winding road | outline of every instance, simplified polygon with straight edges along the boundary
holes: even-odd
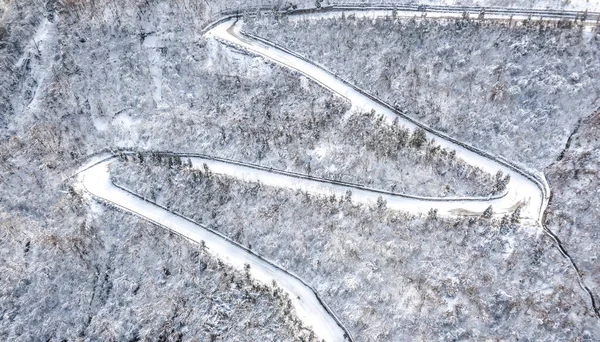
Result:
[[[416,213],[426,213],[431,209],[436,209],[440,215],[481,215],[491,204],[495,215],[511,214],[517,207],[521,207],[521,218],[538,223],[547,204],[548,185],[542,177],[531,174],[511,164],[480,150],[462,143],[434,130],[403,114],[384,102],[351,85],[323,68],[291,52],[267,42],[257,37],[252,37],[241,32],[243,22],[237,19],[230,19],[215,26],[207,34],[232,46],[252,53],[276,62],[309,78],[335,93],[349,100],[353,107],[368,112],[372,110],[379,114],[383,114],[390,124],[397,118],[399,124],[411,130],[421,128],[426,131],[429,139],[435,138],[436,143],[443,148],[455,151],[458,158],[491,174],[495,174],[499,170],[511,177],[504,196],[491,199],[463,199],[419,198],[400,196],[385,196],[388,206]]]
[[[543,176],[532,173],[490,154],[456,140],[432,129],[409,117],[391,106],[343,80],[325,69],[290,51],[257,37],[242,33],[243,22],[239,16],[218,20],[206,31],[206,35],[234,48],[274,62],[303,75],[351,102],[353,107],[366,111],[374,110],[385,117],[390,123],[395,119],[411,130],[421,128],[443,148],[456,151],[456,155],[468,163],[492,174],[500,171],[511,176],[506,192],[498,196],[486,198],[437,198],[412,196],[368,188],[361,185],[332,181],[295,173],[267,168],[257,165],[201,155],[177,154],[191,159],[192,167],[201,169],[205,163],[212,172],[252,182],[258,181],[266,185],[302,190],[327,195],[333,194],[343,196],[349,189],[352,193],[352,200],[361,203],[375,203],[380,197],[386,200],[388,208],[419,214],[427,213],[431,209],[436,209],[441,216],[481,215],[490,205],[493,209],[493,214],[499,216],[512,213],[519,207],[523,221],[540,224],[549,196],[549,188]],[[203,242],[210,253],[239,270],[243,270],[249,264],[251,277],[270,286],[274,281],[289,297],[299,319],[321,339],[328,341],[352,340],[350,333],[310,286],[298,277],[226,237],[174,212],[144,199],[132,192],[112,183],[110,177],[110,164],[117,160],[114,154],[107,153],[89,160],[77,173],[77,188],[88,197],[111,205],[173,231],[197,243]],[[439,16],[446,17],[459,14],[439,12]],[[372,11],[361,11],[366,15],[374,15]],[[317,13],[315,17],[324,16]]]

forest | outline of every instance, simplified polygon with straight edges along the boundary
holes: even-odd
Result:
[[[509,218],[494,220],[484,218],[460,219],[438,218],[434,213],[421,217],[389,210],[383,205],[359,206],[344,198],[321,197],[304,192],[268,187],[258,183],[248,183],[169,162],[168,158],[140,160],[129,158],[113,166],[112,173],[114,182],[231,238],[310,282],[360,341],[374,341],[416,338],[428,340],[449,339],[486,339],[504,337],[538,340],[593,336],[597,326],[595,317],[569,265],[548,237],[535,227],[520,224]]]
[[[499,178],[472,167],[427,139],[398,125],[383,125],[377,113],[353,112],[347,102],[299,75],[230,49],[201,35],[203,27],[222,11],[260,5],[286,7],[287,2],[237,0],[204,2],[147,0],[22,1],[0,0],[0,319],[0,340],[132,340],[149,338],[252,341],[310,341],[314,336],[299,322],[285,297],[274,286],[260,284],[213,258],[201,246],[106,205],[84,199],[74,188],[73,172],[90,155],[101,150],[173,151],[202,153],[415,195],[440,196],[484,196],[503,191]],[[361,342],[405,339],[593,339],[600,331],[571,266],[539,227],[526,226],[511,217],[460,219],[407,215],[379,205],[360,206],[342,198],[324,198],[301,192],[272,188],[194,171],[180,165],[124,160],[114,168],[115,181],[226,235],[309,281]],[[475,22],[385,21],[367,22],[348,18],[331,22],[290,22],[267,17],[246,29],[307,55],[367,90],[452,136],[540,171],[545,169],[555,193],[545,223],[561,237],[591,290],[598,294],[598,266],[593,241],[597,241],[597,116],[589,116],[598,106],[598,34],[571,28],[496,25]],[[300,1],[294,5],[312,7],[315,1]],[[407,53],[401,46],[415,46]]]
[[[597,306],[600,295],[600,251],[597,247],[597,242],[600,237],[600,227],[595,223],[600,221],[600,208],[597,203],[600,196],[600,152],[600,111],[581,121],[574,133],[569,139],[569,143],[565,151],[547,170],[548,178],[554,193],[544,223],[559,236],[578,266],[586,285],[595,297]]]

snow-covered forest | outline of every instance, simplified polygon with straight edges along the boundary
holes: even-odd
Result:
[[[247,26],[247,30],[291,49],[323,65],[344,78],[403,110],[409,115],[422,120],[430,126],[468,143],[526,166],[541,170],[557,158],[578,120],[589,115],[600,106],[600,31],[586,32],[573,25],[558,28],[556,23],[499,23],[475,20],[454,20],[450,21],[382,18],[374,20],[349,17],[326,20],[293,20],[287,17],[278,20],[272,17],[264,16]]]
[[[595,11],[600,10],[598,2],[587,0],[503,0],[422,0],[417,2],[406,2],[409,3],[416,3],[424,5],[457,6],[476,6],[485,7],[520,8],[551,9],[558,10]],[[340,1],[330,0],[325,0],[325,4],[377,4],[387,4],[394,3],[393,1],[371,0],[344,0]]]
[[[502,192],[503,181],[470,165],[417,132],[384,123],[378,114],[353,110],[348,102],[295,72],[204,37],[201,30],[221,12],[259,6],[313,8],[315,0],[287,1],[88,0],[28,1],[0,0],[0,340],[92,340],[311,341],[316,336],[301,323],[282,292],[218,261],[200,245],[107,205],[87,199],[75,190],[73,173],[90,154],[103,150],[171,151],[200,153],[408,194],[431,196],[483,196]],[[435,212],[423,217],[386,209],[385,201],[369,207],[351,202],[352,192],[342,198],[320,197],[309,193],[269,187],[190,169],[176,163],[130,158],[114,165],[114,181],[222,233],[310,283],[359,341],[434,340],[468,339],[591,340],[600,335],[600,325],[571,265],[541,228],[521,223],[517,217],[439,218]],[[592,293],[599,297],[598,234],[598,116],[590,116],[600,105],[599,34],[572,27],[522,26],[474,21],[392,20],[340,20],[296,23],[264,16],[244,29],[297,51],[429,125],[463,141],[547,174],[553,194],[544,223],[556,232]],[[583,2],[497,0],[489,5],[586,9]],[[469,1],[431,1],[427,3],[473,4]]]
[[[80,19],[63,7],[67,2],[2,2],[0,30],[0,273],[0,340],[115,340],[196,338],[200,340],[270,341],[310,339],[310,333],[302,328],[285,300],[272,288],[267,289],[215,260],[198,246],[133,217],[96,204],[90,206],[73,191],[67,178],[85,155],[101,149],[128,146],[145,147],[139,136],[148,131],[146,139],[165,149],[175,149],[186,143],[190,150],[201,150],[192,137],[179,136],[182,127],[164,125],[168,117],[166,107],[193,106],[193,98],[182,102],[157,86],[170,84],[152,81],[161,79],[155,64],[161,48],[143,46],[139,29],[142,22],[158,20],[157,7],[166,14],[169,6],[155,2],[128,2],[140,15],[105,21],[99,13],[79,12]],[[284,100],[259,92],[244,97],[234,86],[237,75],[232,68],[203,69],[209,53],[215,53],[211,61],[219,63],[221,57],[195,34],[204,23],[181,7],[173,6],[174,15],[188,22],[185,33],[172,25],[178,43],[171,44],[172,51],[182,47],[186,54],[173,59],[188,60],[190,92],[199,97],[196,106],[216,113],[219,105],[204,106],[205,99],[223,93],[223,99],[237,95],[236,108],[247,113]],[[263,89],[266,84],[277,86],[268,76],[255,75],[250,68],[245,88]],[[326,111],[321,105],[334,102],[330,95],[318,100],[315,110]],[[295,108],[288,100],[283,109],[303,111],[310,107]],[[287,77],[283,72],[275,70],[275,76]],[[163,130],[152,130],[151,126],[163,126]],[[194,74],[196,69],[205,70],[203,74]],[[236,55],[222,61],[226,65]]]
[[[451,151],[442,151],[399,127],[383,126],[376,115],[350,112],[346,104],[323,89],[286,71],[266,65],[262,60],[232,53],[217,43],[197,36],[193,27],[177,31],[160,15],[172,10],[163,5],[150,8],[139,25],[111,25],[76,21],[51,23],[42,19],[42,31],[59,45],[38,46],[35,36],[29,47],[23,47],[22,68],[13,70],[13,82],[6,87],[25,97],[8,98],[6,134],[39,134],[37,139],[54,151],[67,150],[72,160],[106,147],[122,147],[204,153],[334,179],[349,181],[417,195],[449,196],[454,195],[486,195],[495,191],[495,178],[465,164],[453,157]],[[89,38],[111,36],[109,42]],[[39,74],[39,70],[54,70],[50,75]],[[56,62],[50,56],[60,56]]]
[[[414,338],[426,340],[453,339],[489,339],[501,336],[509,339],[552,340],[567,340],[576,336],[593,336],[600,333],[596,320],[568,263],[539,228],[520,225],[508,218],[494,222],[484,218],[451,220],[434,217],[414,217],[388,210],[383,206],[364,207],[353,204],[345,198],[318,197],[307,193],[267,187],[257,183],[247,183],[192,169],[170,166],[167,158],[158,163],[146,158],[142,164],[131,159],[126,163],[116,164],[112,174],[116,183],[185,215],[228,236],[306,279],[314,286],[360,341],[402,340]]]
[[[554,194],[547,212],[546,224],[558,235],[578,266],[585,282],[595,296],[596,300],[600,297],[600,250],[597,245],[600,238],[600,228],[596,222],[600,222],[600,207],[598,203],[600,195],[600,111],[582,120],[569,139],[568,145],[556,162],[547,168],[548,178]]]
[[[571,23],[556,24],[536,22],[495,23],[477,20],[455,20],[449,21],[382,18],[373,20],[345,17],[329,20],[296,20],[264,16],[247,24],[247,30],[304,55],[433,127],[500,156],[546,173],[550,184],[552,195],[546,218],[547,227],[557,235],[582,277],[584,285],[596,299],[600,297],[600,266],[594,241],[599,237],[596,227],[598,202],[597,181],[597,115],[591,116],[600,106],[600,36],[597,28],[589,31]],[[371,39],[356,39],[363,36]]]

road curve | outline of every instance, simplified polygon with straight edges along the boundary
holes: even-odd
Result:
[[[236,16],[215,22],[207,31],[207,35],[236,48],[273,61],[285,67],[300,73],[350,101],[355,108],[367,111],[374,110],[390,121],[398,119],[400,123],[410,129],[423,128],[441,147],[456,151],[458,157],[471,164],[493,174],[499,170],[511,176],[506,193],[492,198],[422,198],[392,193],[351,184],[324,180],[309,176],[268,169],[254,165],[204,156],[182,155],[190,158],[194,168],[203,168],[204,164],[208,165],[212,172],[278,187],[298,188],[315,193],[343,195],[351,189],[353,201],[373,203],[380,197],[386,200],[389,208],[416,213],[425,213],[431,209],[437,209],[439,215],[479,215],[491,204],[495,215],[504,215],[512,212],[520,206],[523,219],[539,222],[547,204],[549,189],[543,177],[532,174],[510,163],[435,131],[334,75],[325,69],[292,52],[256,37],[241,33],[242,21]],[[114,153],[94,157],[77,172],[77,188],[88,196],[124,210],[179,234],[198,243],[203,242],[210,253],[239,270],[250,264],[250,276],[268,285],[275,281],[289,297],[299,319],[321,339],[328,341],[353,341],[349,332],[313,289],[299,278],[224,236],[154,203],[150,202],[127,190],[113,184],[110,179],[110,164],[116,160]]]
[[[458,141],[442,133],[438,132],[407,116],[382,101],[351,85],[325,69],[291,52],[259,38],[250,36],[241,32],[243,21],[237,17],[221,22],[214,26],[206,34],[228,45],[268,59],[307,77],[333,92],[349,100],[353,107],[367,112],[373,110],[379,114],[383,114],[390,123],[396,119],[402,125],[412,130],[420,127],[426,131],[429,139],[435,139],[436,143],[443,148],[456,151],[456,156],[468,163],[494,175],[498,170],[511,176],[505,196],[477,201],[456,201],[451,203],[441,199],[433,199],[422,202],[423,206],[410,206],[405,209],[412,212],[421,213],[432,208],[437,209],[438,213],[450,215],[473,214],[482,214],[491,204],[495,215],[511,214],[517,207],[521,207],[521,217],[532,222],[539,222],[547,204],[547,185],[541,176],[534,175],[494,156]],[[390,197],[388,203],[395,199]]]
[[[250,276],[260,282],[269,286],[275,282],[280,289],[288,295],[299,319],[318,336],[326,341],[352,341],[351,337],[334,314],[318,296],[316,292],[298,277],[270,262],[224,236],[154,203],[147,201],[131,192],[117,186],[111,182],[109,166],[117,157],[108,157],[81,171],[77,178],[77,187],[85,193],[96,199],[136,215],[153,223],[177,233],[197,243],[203,243],[209,252],[219,259],[240,271],[245,270],[246,264],[250,266],[249,270]]]

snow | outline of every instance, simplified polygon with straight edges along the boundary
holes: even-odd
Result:
[[[31,53],[36,54],[38,50],[44,53],[45,47],[43,43],[49,39],[52,24],[46,19],[44,19],[37,29],[33,37],[26,47],[27,52]],[[23,53],[17,62],[16,61],[15,67],[20,68],[25,60],[29,56],[27,53]]]
[[[347,191],[351,191],[354,202],[370,205],[376,204],[380,196],[386,203],[388,209],[399,210],[416,214],[427,214],[430,209],[437,209],[439,215],[454,216],[458,214],[471,212],[478,217],[490,204],[495,208],[494,213],[498,215],[513,213],[516,204],[524,201],[519,197],[513,199],[507,195],[501,198],[488,200],[475,198],[469,199],[455,199],[451,200],[436,198],[406,196],[398,194],[390,194],[382,193],[375,189],[364,188],[362,189],[310,179],[305,179],[245,166],[215,160],[196,157],[190,158],[193,167],[202,171],[205,163],[212,173],[224,175],[248,182],[253,182],[275,187],[306,191],[310,193],[328,196],[334,195],[338,198],[344,197]],[[513,193],[509,195],[519,195]]]
[[[162,97],[163,81],[162,70],[160,66],[160,54],[159,50],[160,46],[158,38],[154,35],[149,35],[144,39],[143,46],[148,52],[149,64],[149,70],[153,81],[154,89],[153,94],[153,98],[156,103],[159,107],[163,105],[162,102]]]
[[[307,285],[295,277],[218,234],[152,203],[143,200],[111,184],[109,166],[115,159],[100,155],[84,165],[79,176],[79,188],[98,198],[109,202],[123,209],[180,234],[198,243],[203,241],[208,249],[218,258],[237,269],[243,270],[245,265],[249,263],[251,276],[264,284],[270,284],[274,281],[289,295],[298,316],[306,325],[311,327],[318,336],[328,341],[343,341],[344,331]],[[270,186],[304,190],[313,193],[343,197],[348,190],[352,190],[352,200],[375,205],[380,197],[386,201],[388,208],[416,213],[426,213],[432,208],[436,208],[439,214],[451,215],[473,212],[477,215],[491,203],[501,208],[501,204],[508,204],[505,197],[493,200],[470,200],[442,201],[437,199],[413,198],[398,195],[382,194],[373,190],[352,188],[338,184],[332,184],[311,179],[304,179],[228,162],[191,156],[192,167],[203,170],[206,163],[211,173],[228,175],[249,182],[258,182]]]
[[[584,11],[587,10],[592,11],[596,11],[600,10],[600,4],[598,1],[582,0],[571,0],[567,1],[561,0],[483,0],[422,0],[417,3],[431,5],[458,6],[480,6],[484,7],[491,6],[497,6],[509,8],[521,8],[544,9],[558,9]]]
[[[49,46],[56,33],[56,25],[46,19],[43,19],[32,38],[29,42],[15,65],[15,69],[19,69],[22,68],[24,63],[32,63],[32,65],[38,64],[38,59],[50,58],[51,51]],[[42,84],[42,80],[48,79],[52,77],[51,69],[45,68],[32,67],[31,76],[41,84]],[[30,108],[34,109],[38,108],[38,100],[44,90],[37,86],[33,89],[34,94],[27,106]],[[35,56],[38,58],[31,58]]]
[[[442,134],[430,130],[427,134],[429,139],[435,138],[436,142],[443,148],[456,151],[457,156],[461,158],[466,162],[494,175],[498,170],[510,175],[511,180],[508,186],[508,193],[502,198],[486,201],[479,201],[447,202],[427,200],[421,201],[408,200],[397,196],[383,196],[388,202],[388,207],[392,207],[413,212],[422,213],[434,208],[441,212],[453,215],[462,213],[467,214],[479,215],[491,204],[495,213],[509,213],[513,211],[520,205],[525,205],[521,209],[521,216],[534,221],[539,220],[546,204],[545,191],[547,187],[545,184],[538,184],[526,176],[503,163],[491,159],[483,154],[477,153],[449,140]],[[358,90],[345,83],[334,75],[320,67],[303,60],[275,47],[241,34],[242,21],[238,19],[232,19],[219,24],[209,31],[208,35],[225,42],[235,45],[276,62],[300,73],[350,101],[354,107],[368,112],[372,110],[383,115],[390,123],[397,118],[400,124],[412,130],[419,127],[414,121],[399,115],[381,103],[366,96]],[[371,202],[373,193],[358,192],[358,197]],[[311,186],[314,191],[326,191],[322,188]]]
[[[299,318],[319,336],[327,341],[344,341],[344,332],[332,316],[328,312],[308,286],[295,277],[218,234],[170,212],[154,204],[145,201],[113,185],[110,180],[109,166],[112,161],[108,160],[95,165],[79,175],[79,181],[85,190],[93,195],[117,206],[182,235],[197,243],[204,242],[209,251],[216,257],[235,268],[243,271],[246,264],[250,265],[250,275],[257,280],[269,286],[274,280],[284,292],[288,293]]]
[[[352,9],[350,4],[348,9],[343,9],[310,13],[306,14],[291,14],[286,17],[289,21],[316,20],[322,20],[338,18],[343,16],[350,17],[372,19],[396,16],[400,18],[424,17],[434,19],[461,19],[463,16],[463,11],[455,10],[451,12],[445,12],[441,9],[438,11],[427,11],[423,12],[411,10],[403,10],[399,9],[395,11],[391,9]],[[484,16],[485,20],[491,21],[498,20],[512,20],[515,22],[526,20],[539,21],[537,20],[552,21],[557,21],[563,18],[544,16],[543,14],[535,15],[523,15],[507,13],[493,13],[487,12]],[[586,32],[592,32],[593,28],[598,25],[590,20],[580,23]],[[465,10],[464,12],[472,19],[478,18],[480,12],[473,10]],[[587,9],[591,11],[600,10],[600,8],[597,4],[595,7],[579,7],[580,11]],[[454,5],[450,3],[446,4],[436,4],[439,5]],[[484,7],[488,5],[484,4],[480,5]]]
[[[521,217],[538,222],[546,204],[545,192],[547,185],[537,183],[529,177],[504,163],[482,153],[471,150],[435,131],[427,131],[428,139],[434,138],[441,147],[453,150],[465,161],[492,174],[499,170],[511,176],[507,193],[497,198],[479,198],[445,199],[407,196],[379,192],[373,189],[352,187],[310,179],[229,162],[192,156],[192,167],[202,169],[207,165],[211,172],[226,175],[249,182],[258,182],[270,186],[294,189],[325,195],[345,196],[349,189],[352,193],[352,200],[371,205],[383,199],[388,208],[414,213],[425,214],[431,209],[437,209],[439,215],[480,215],[491,204],[495,215],[509,214],[522,204]],[[109,202],[123,209],[180,234],[198,243],[204,242],[209,251],[228,264],[240,270],[250,264],[250,276],[266,284],[275,282],[288,294],[299,318],[321,338],[328,341],[343,341],[345,332],[335,318],[307,285],[298,278],[279,268],[221,235],[117,187],[111,184],[109,166],[114,159],[99,156],[80,169],[79,186],[94,196]],[[418,123],[400,115],[376,100],[370,98],[359,90],[352,87],[322,68],[298,58],[287,52],[244,35],[240,31],[242,22],[237,19],[223,22],[209,31],[208,35],[222,41],[235,45],[285,66],[300,73],[350,101],[353,107],[366,111],[374,110],[385,117],[390,123],[397,118],[403,126],[413,130],[421,127]],[[157,90],[154,99],[160,102],[160,76],[158,70],[154,70],[153,77]],[[507,255],[512,253],[514,241],[507,241]],[[327,148],[319,147],[314,151],[318,156],[327,152]],[[360,15],[381,15],[370,11],[360,11]],[[354,283],[356,279],[348,277],[347,282]],[[412,297],[407,290],[406,298]],[[449,310],[454,303],[448,303]],[[313,19],[323,15],[318,13]],[[435,14],[441,17],[446,14]]]

